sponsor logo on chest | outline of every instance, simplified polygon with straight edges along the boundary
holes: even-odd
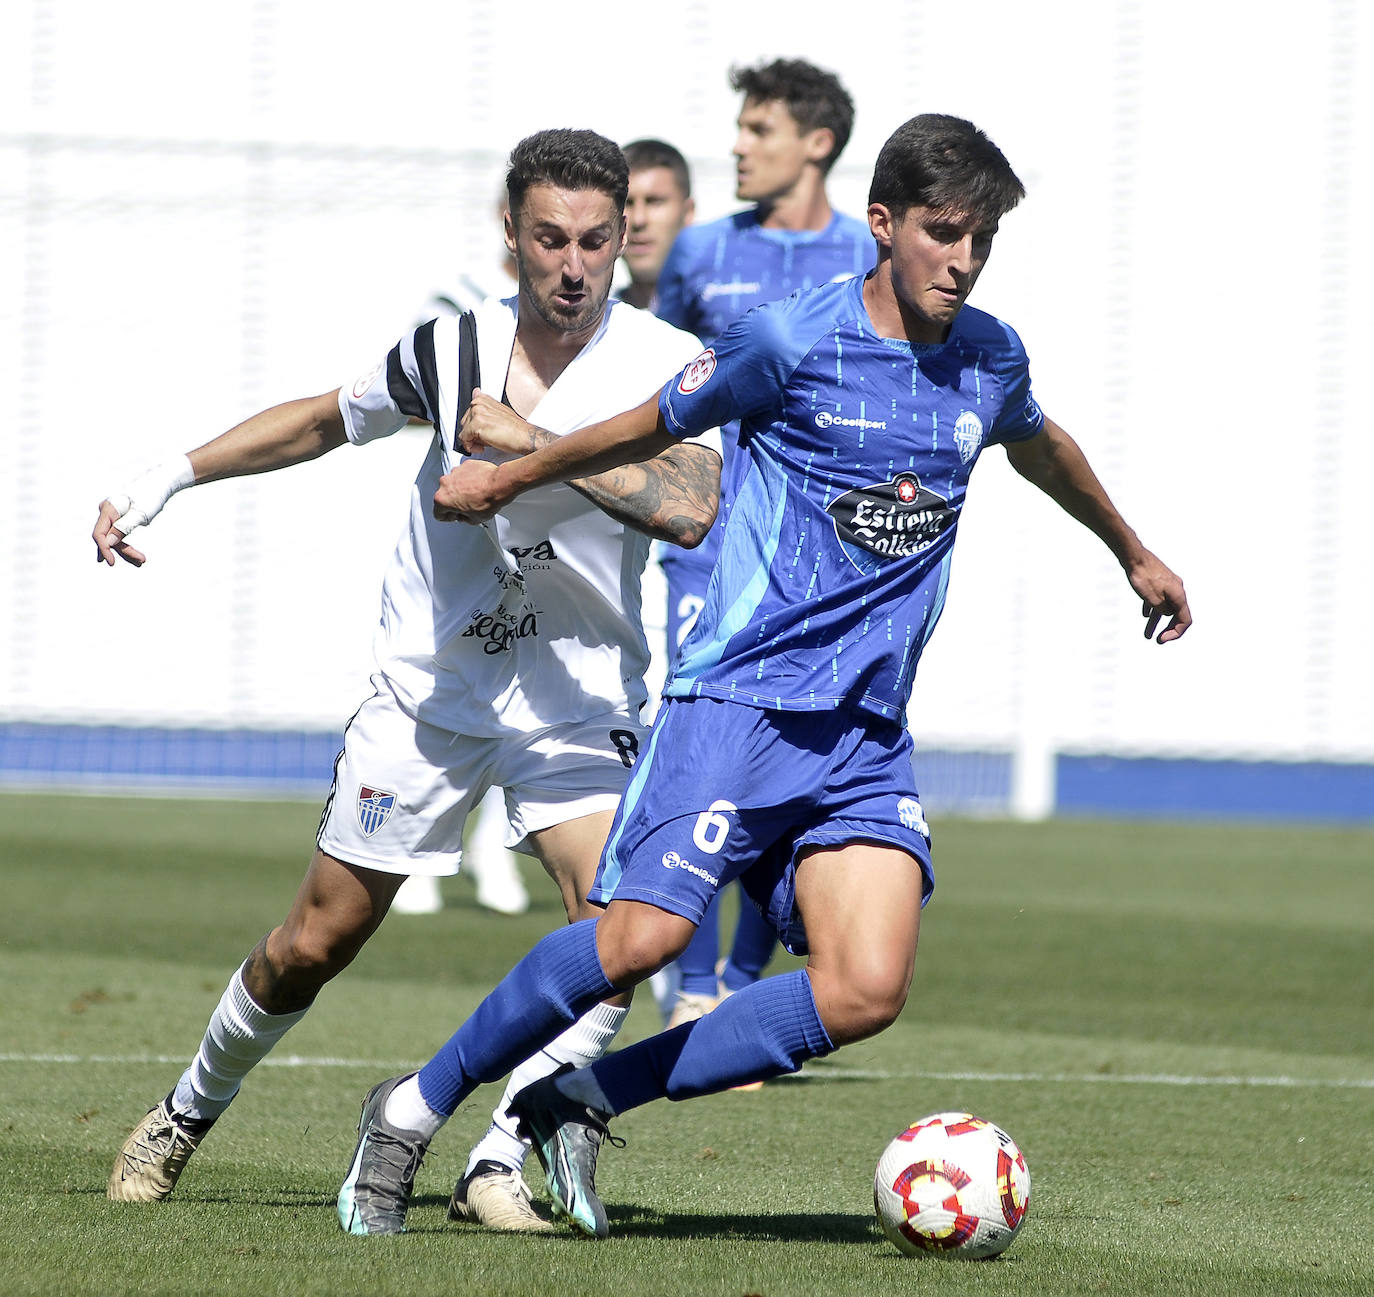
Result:
[[[887,421],[873,420],[862,417],[843,416],[824,410],[816,412],[814,421],[817,429],[824,430],[836,427],[863,430],[887,430]]]
[[[499,607],[495,612],[478,614],[462,632],[462,638],[480,640],[484,654],[493,655],[511,650],[518,640],[535,637],[539,634],[538,613],[533,609],[525,608],[514,611]]]
[[[885,482],[852,489],[837,497],[826,509],[835,526],[838,538],[857,566],[869,571],[871,563],[858,561],[854,548],[884,559],[902,558],[917,555],[934,544],[954,523],[955,513],[946,499],[925,488],[913,473],[901,473]]]
[[[748,294],[759,294],[762,290],[762,282],[751,282],[739,280],[725,282],[714,282],[703,285],[700,290],[699,297],[704,302],[709,302],[720,296]]]

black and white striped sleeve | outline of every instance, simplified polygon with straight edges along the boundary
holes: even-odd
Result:
[[[440,404],[434,335],[436,321],[432,320],[418,327],[395,345],[382,363],[339,391],[339,404],[349,441],[361,444],[393,433],[414,418],[434,423]]]

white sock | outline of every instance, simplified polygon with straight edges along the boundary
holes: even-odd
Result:
[[[472,1150],[465,1171],[468,1175],[480,1160],[491,1160],[517,1170],[522,1168],[529,1146],[516,1134],[516,1122],[506,1111],[516,1093],[554,1071],[567,1061],[581,1068],[604,1055],[624,1022],[629,1009],[599,1004],[585,1014],[548,1045],[515,1069],[497,1105],[488,1132]]]
[[[418,1073],[407,1078],[395,1087],[387,1099],[383,1113],[385,1120],[392,1125],[404,1130],[420,1133],[425,1139],[432,1139],[448,1118],[429,1107],[420,1092]]]
[[[196,1057],[183,1074],[173,1092],[172,1105],[176,1112],[201,1120],[214,1120],[228,1107],[248,1072],[275,1047],[280,1038],[306,1014],[307,1009],[284,1015],[267,1014],[253,1000],[244,986],[241,968],[235,972],[209,1022]]]

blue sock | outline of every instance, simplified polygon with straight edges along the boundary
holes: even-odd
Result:
[[[777,941],[776,931],[746,897],[742,896],[740,912],[730,954],[722,974],[722,981],[728,990],[735,992],[759,979],[773,954]]]
[[[717,993],[716,965],[719,953],[719,892],[710,901],[694,934],[678,960],[682,980],[681,992],[714,997]]]
[[[418,1074],[421,1095],[432,1110],[448,1117],[479,1084],[497,1080],[561,1033],[576,1018],[616,990],[606,979],[596,949],[597,920],[591,918],[557,930],[538,941]]]
[[[818,1015],[809,977],[802,969],[760,981],[728,998],[701,1019],[639,1042],[593,1063],[590,1068],[615,1114],[664,1096],[675,1101],[723,1091],[738,1085],[771,1078],[796,1071],[806,1060],[830,1053],[834,1047]]]

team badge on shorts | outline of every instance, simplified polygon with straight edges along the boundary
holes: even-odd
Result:
[[[396,793],[374,789],[367,786],[359,786],[356,805],[357,817],[364,836],[370,837],[378,831],[385,823],[394,809],[396,798]]]
[[[915,797],[903,796],[897,803],[898,816],[904,827],[919,833],[929,841],[930,831],[920,803]]]

